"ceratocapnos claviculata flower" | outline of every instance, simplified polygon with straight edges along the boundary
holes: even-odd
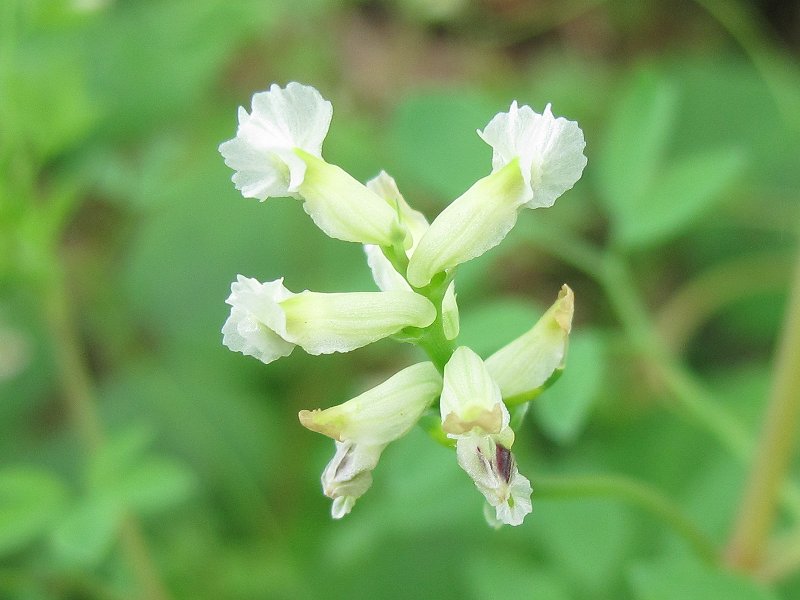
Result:
[[[310,354],[346,352],[390,336],[423,348],[430,360],[404,368],[383,383],[335,407],[300,411],[301,425],[334,439],[336,452],[322,474],[323,492],[333,500],[332,517],[344,517],[372,484],[372,474],[385,447],[408,432],[437,402],[441,418],[437,437],[455,446],[457,460],[486,500],[486,519],[493,525],[519,525],[531,510],[531,483],[519,471],[511,450],[514,440],[509,410],[535,398],[563,370],[574,307],[573,291],[564,284],[555,302],[532,328],[484,360],[468,347],[458,345],[459,319],[455,283],[455,267],[497,246],[513,227],[522,208],[549,207],[579,179],[586,164],[583,133],[576,123],[553,115],[549,103],[541,115],[513,101],[508,112],[497,114],[478,135],[493,148],[491,171],[451,203],[431,222],[408,204],[393,178],[383,171],[364,185],[322,157],[322,145],[332,119],[332,107],[315,88],[291,82],[284,89],[275,84],[252,97],[251,112],[240,107],[237,136],[218,147],[228,166],[235,170],[232,181],[245,197],[261,200],[284,195],[298,199],[317,226],[331,238],[363,244],[368,264],[379,291],[342,293],[290,292],[281,279],[263,283],[239,274],[227,301],[232,310],[222,329],[225,346],[268,363],[287,355],[298,345]]]

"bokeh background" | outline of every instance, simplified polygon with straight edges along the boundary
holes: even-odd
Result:
[[[764,584],[750,574],[705,565],[669,525],[625,494],[546,485],[547,478],[615,476],[657,489],[721,549],[729,539],[747,479],[748,451],[769,398],[775,347],[782,331],[800,225],[800,9],[795,1],[409,0],[358,2],[315,0],[3,0],[0,10],[0,599],[296,599],[301,598],[770,599],[800,597],[800,579],[792,565]],[[414,348],[385,341],[346,355],[310,357],[300,352],[267,366],[221,346],[229,285],[238,272],[264,281],[283,276],[290,290],[344,291],[374,289],[360,246],[325,238],[293,199],[249,200],[236,191],[216,147],[236,133],[236,108],[270,85],[294,80],[316,86],[335,108],[323,156],[364,181],[386,168],[411,203],[431,217],[490,169],[491,150],[474,133],[514,100],[578,121],[586,134],[588,163],[583,179],[550,210],[525,211],[504,244],[458,270],[461,341],[486,356],[530,327],[566,281],[576,292],[577,310],[566,372],[535,404],[519,431],[514,453],[534,487],[534,511],[521,527],[492,530],[483,522],[481,497],[447,449],[418,429],[386,450],[371,489],[344,521],[332,521],[318,481],[334,444],[298,425],[297,410],[339,404],[421,357]],[[782,511],[777,527],[790,532],[790,511]]]

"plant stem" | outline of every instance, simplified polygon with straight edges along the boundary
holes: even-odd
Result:
[[[72,313],[64,274],[53,251],[50,262],[53,266],[51,275],[44,284],[43,292],[46,315],[49,324],[54,345],[55,356],[67,408],[81,439],[90,455],[101,449],[105,442],[105,434],[95,409],[95,402],[91,381]],[[120,531],[120,540],[124,555],[140,586],[141,598],[148,600],[168,600],[170,596],[160,579],[156,568],[151,558],[140,526],[133,516],[123,518]]]
[[[773,381],[768,406],[738,517],[726,553],[727,562],[733,567],[750,570],[758,567],[763,560],[766,544],[776,516],[779,492],[782,483],[786,477],[795,445],[795,435],[800,414],[800,322],[800,256],[798,256],[785,322],[777,354]]]
[[[567,231],[561,230],[548,232],[546,227],[540,227],[532,238],[545,250],[586,273],[601,284],[624,330],[638,352],[645,358],[675,398],[686,415],[709,432],[730,452],[742,462],[749,461],[755,446],[754,442],[745,428],[727,413],[692,375],[677,361],[656,329],[636,289],[630,269],[616,252],[610,251],[602,262],[597,258],[601,251]],[[796,519],[800,519],[800,489],[792,480],[784,481],[780,494],[783,504]]]
[[[535,483],[537,498],[572,498],[595,497],[613,497],[637,506],[650,513],[670,527],[674,532],[683,538],[700,559],[709,564],[713,564],[719,561],[718,553],[712,540],[704,533],[672,502],[668,498],[652,487],[620,476],[602,476],[560,477],[538,477]]]

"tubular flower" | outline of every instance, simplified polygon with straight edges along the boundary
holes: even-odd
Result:
[[[299,413],[299,418],[304,427],[332,438],[336,441],[336,454],[323,472],[322,481],[324,493],[334,500],[332,511],[334,518],[339,518],[350,511],[355,501],[370,487],[372,480],[371,474],[385,446],[406,434],[441,392],[442,384],[441,376],[432,363],[426,362],[407,367],[376,387],[340,405],[323,410],[304,410]]]
[[[312,87],[293,82],[282,88],[275,84],[267,91],[253,95],[251,114],[241,107],[238,114],[239,124],[236,137],[220,145],[219,150],[228,166],[236,171],[232,180],[243,196],[263,201],[270,197],[289,196],[304,200],[304,209],[327,235],[341,240],[390,246],[405,241],[407,233],[397,220],[395,213],[382,199],[340,168],[329,164],[321,158],[321,148],[332,118],[332,106]]]
[[[536,396],[556,372],[563,369],[574,310],[574,294],[567,285],[563,285],[555,302],[536,323],[533,328],[496,352],[486,360],[486,367],[506,400],[519,397],[523,401],[529,400]]]
[[[550,206],[579,179],[586,164],[583,133],[575,122],[553,117],[549,103],[542,115],[536,113],[528,106],[519,107],[513,102],[508,113],[498,113],[479,134],[493,149],[492,174],[480,180],[447,207],[434,221],[411,258],[408,270],[408,281],[416,287],[424,287],[437,273],[479,256],[499,244],[513,227],[521,206],[533,208]]]
[[[232,306],[231,313],[223,327],[223,343],[231,349],[257,358],[266,364],[291,353],[295,346],[300,346],[307,352],[314,355],[350,351],[396,333],[406,327],[427,327],[436,317],[436,310],[428,299],[416,293],[399,291],[391,292],[320,293],[308,291],[295,294],[284,288],[282,279],[265,283],[239,275],[231,287],[231,294],[226,302]]]
[[[496,512],[490,524],[496,525],[503,524],[518,525],[522,523],[524,516],[532,510],[530,481],[519,473],[510,448],[514,441],[514,434],[509,425],[509,413],[502,400],[499,387],[492,379],[487,368],[478,356],[469,348],[459,347],[445,367],[440,409],[443,429],[450,438],[455,438],[458,463],[473,480],[476,486]]]

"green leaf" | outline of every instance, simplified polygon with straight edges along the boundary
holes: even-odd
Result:
[[[124,503],[137,513],[155,513],[172,507],[186,500],[196,487],[197,481],[193,474],[186,468],[179,463],[160,457],[152,457],[146,459],[126,473],[119,485],[118,490]]]
[[[467,189],[478,179],[491,171],[491,149],[476,135],[476,129],[485,127],[494,112],[489,102],[480,95],[462,90],[421,93],[408,98],[399,104],[392,120],[389,137],[390,149],[399,168],[398,176],[407,174],[421,185],[442,196],[449,202]]]
[[[462,312],[460,325],[459,344],[468,346],[484,358],[529,330],[537,321],[543,312],[534,305],[518,300],[507,298],[502,298],[471,310]]]
[[[592,408],[600,390],[606,369],[605,339],[597,331],[580,331],[571,335],[568,351],[566,368],[558,381],[532,403],[538,423],[550,438],[562,444],[568,444],[574,442],[582,431],[590,415]]]
[[[606,134],[605,143],[595,159],[596,163],[595,169],[600,193],[617,227],[630,218],[630,211],[639,204],[654,180],[665,151],[672,124],[676,116],[677,93],[672,85],[652,71],[643,71],[638,74],[623,92]]]
[[[564,582],[548,569],[532,565],[529,557],[520,556],[508,550],[505,554],[479,554],[471,558],[464,576],[469,583],[469,588],[472,592],[471,597],[476,599],[499,598],[506,600],[529,600],[533,597],[537,600],[568,600],[572,597],[565,588]]]
[[[118,503],[110,497],[98,495],[86,498],[79,504],[56,526],[51,538],[51,547],[56,558],[68,565],[89,567],[97,565],[106,556],[112,545],[120,526],[123,514]]]
[[[624,218],[619,219],[619,239],[626,247],[638,247],[661,242],[670,236],[680,232],[694,220],[709,210],[715,202],[723,198],[723,194],[741,171],[745,162],[742,153],[735,149],[727,148],[703,153],[679,160],[666,171],[663,176],[657,179],[648,193],[637,204],[630,206]]]
[[[630,569],[628,579],[636,600],[698,600],[718,599],[733,600],[777,600],[778,596],[765,587],[742,575],[705,568],[698,564],[673,560],[639,564]]]
[[[48,472],[40,469],[23,467],[9,467],[0,472],[0,556],[19,550],[45,532],[61,511],[65,497],[65,491],[61,482]]]

